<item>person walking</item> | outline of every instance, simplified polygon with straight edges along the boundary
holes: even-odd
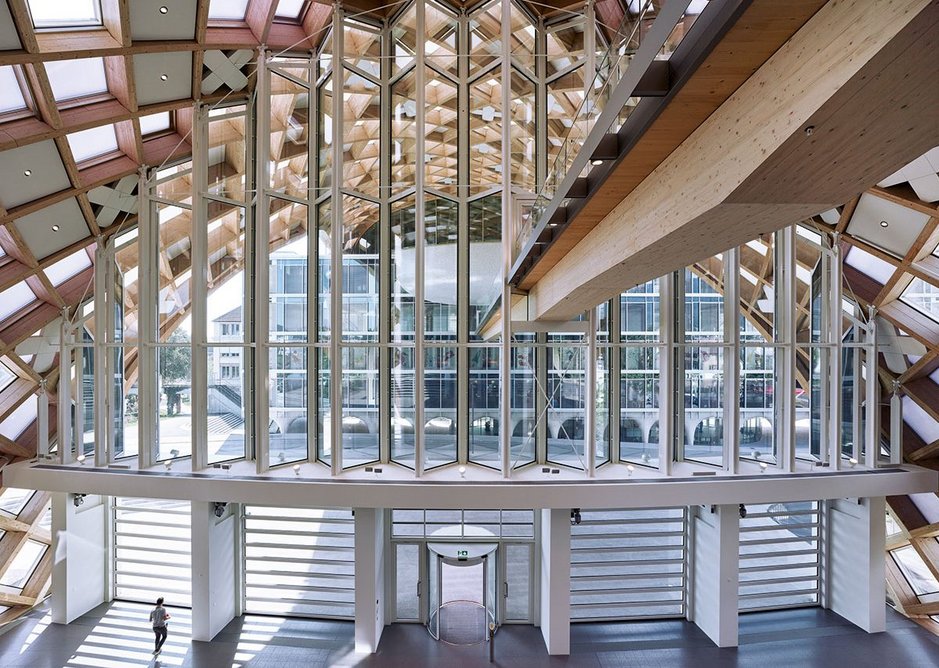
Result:
[[[155,648],[153,652],[154,656],[159,653],[167,637],[167,629],[166,622],[170,619],[170,615],[163,606],[164,601],[164,597],[159,597],[156,602],[156,607],[150,612],[150,620],[155,636]]]

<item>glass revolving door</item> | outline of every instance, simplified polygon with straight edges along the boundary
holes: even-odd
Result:
[[[430,633],[435,639],[458,645],[469,645],[487,641],[489,624],[496,624],[497,558],[497,543],[478,544],[427,543],[429,586],[427,626]]]

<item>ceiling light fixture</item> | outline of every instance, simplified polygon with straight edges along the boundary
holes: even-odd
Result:
[[[301,470],[300,464],[296,464],[292,467],[296,476],[300,476],[300,468]]]
[[[461,478],[466,476],[465,475],[466,471],[466,467],[461,465],[458,469]]]
[[[168,80],[168,76],[165,74],[161,74],[160,77],[161,81],[165,81],[164,82]]]
[[[52,231],[57,232],[59,231],[60,227],[58,224],[53,224],[51,227]]]
[[[168,7],[166,6],[162,6],[159,8],[159,12],[164,15],[168,13]]]
[[[880,226],[883,228],[886,228],[890,225],[889,224],[886,220],[881,220],[880,222]]]
[[[601,165],[603,161],[598,159],[591,161],[591,163],[593,166],[597,166]]]
[[[30,169],[26,169],[23,173],[25,177],[29,177],[33,174],[32,173]]]

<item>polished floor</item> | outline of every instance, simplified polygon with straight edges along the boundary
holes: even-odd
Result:
[[[147,625],[148,606],[117,602],[98,608],[67,626],[52,625],[47,610],[38,610],[0,633],[0,666],[7,668],[129,668],[134,666],[220,668],[239,667],[264,668],[378,667],[383,668],[468,668],[488,666],[488,644],[459,647],[433,641],[422,626],[394,625],[386,628],[378,653],[368,656],[354,655],[352,623],[248,616],[232,621],[212,643],[192,642],[189,638],[189,611],[171,609],[170,636],[159,658],[152,657],[153,636]],[[817,608],[741,615],[740,648],[718,650],[695,626],[679,620],[573,625],[571,657],[547,657],[538,629],[520,626],[504,626],[496,638],[494,665],[515,668],[566,666],[581,668],[669,668],[673,667],[834,668],[923,668],[939,666],[939,639],[890,610],[887,633],[867,635],[832,613]]]

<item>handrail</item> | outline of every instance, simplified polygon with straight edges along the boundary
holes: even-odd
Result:
[[[560,206],[560,202],[587,166],[591,156],[608,130],[615,124],[642,76],[660,53],[678,23],[682,19],[691,0],[668,0],[659,11],[652,25],[634,53],[622,47],[633,41],[646,15],[651,9],[651,0],[646,0],[637,18],[628,18],[634,22],[626,40],[613,42],[602,60],[592,84],[588,88],[562,146],[536,198],[526,224],[518,225],[514,234],[512,265],[516,264],[522,251],[536,232],[540,232]],[[623,27],[628,21],[626,16],[616,34],[625,34]]]

